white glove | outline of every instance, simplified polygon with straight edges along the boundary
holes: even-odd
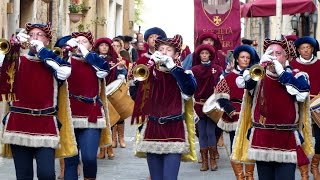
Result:
[[[277,74],[278,76],[279,74],[279,76],[283,73],[284,69],[282,65],[278,60],[274,60],[273,62],[275,70]]]
[[[31,40],[30,43],[31,46],[35,47],[36,51],[39,52],[44,46],[43,42],[38,40]]]
[[[260,63],[260,65],[268,62],[272,62],[272,61],[277,59],[276,57],[271,55],[273,52],[274,51],[270,48],[268,48],[261,58]]]
[[[78,40],[76,38],[72,38],[66,42],[66,44],[73,48],[77,46],[78,46]]]
[[[24,32],[26,32],[25,29],[22,29],[16,36],[18,40],[22,43],[23,43],[27,42],[30,37],[29,35]]]
[[[163,54],[161,52],[157,51],[156,51],[151,55],[151,59],[153,59],[155,63],[157,63],[161,61]]]
[[[89,52],[90,51],[81,44],[78,44],[78,47],[83,56],[83,57],[87,57],[86,56]]]
[[[251,77],[250,78],[250,74],[249,70],[245,70],[243,73],[243,75],[242,75],[245,81],[248,81]]]
[[[0,54],[0,67],[2,67],[3,62],[5,58],[5,55],[1,53]]]
[[[244,88],[245,86],[245,81],[243,77],[244,76],[238,76],[236,79],[236,84],[238,88]]]
[[[121,74],[120,73],[117,77],[117,79],[125,80],[125,75]]]
[[[62,66],[60,67],[56,70],[57,72],[57,78],[61,80],[66,80],[71,74],[71,68],[66,66]]]
[[[172,58],[166,55],[163,55],[160,62],[161,62],[166,65],[166,66],[170,71],[173,67],[177,66],[176,65]]]

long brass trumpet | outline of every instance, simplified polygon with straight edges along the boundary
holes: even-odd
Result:
[[[251,79],[255,81],[258,81],[264,78],[266,73],[266,68],[268,67],[272,67],[275,65],[271,62],[265,62],[267,63],[260,64],[256,64],[250,67],[249,72]]]
[[[10,51],[11,47],[11,46],[8,40],[4,39],[0,39],[0,53],[5,54],[6,54]]]
[[[63,50],[62,49],[58,47],[54,47],[52,50],[54,54],[55,54],[61,57],[62,59],[63,55]]]
[[[256,65],[251,66],[249,70],[249,73],[252,80],[257,81],[258,81],[264,78],[265,76],[265,67],[262,66],[258,64],[254,64]]]
[[[134,79],[139,81],[143,81],[147,79],[149,76],[149,69],[146,65],[142,64],[139,64],[139,65],[134,66],[132,70]]]

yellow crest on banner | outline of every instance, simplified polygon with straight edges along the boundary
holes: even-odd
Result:
[[[219,16],[214,16],[213,21],[213,23],[217,26],[219,26],[222,20],[221,19]]]

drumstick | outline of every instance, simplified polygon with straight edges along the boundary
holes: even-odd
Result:
[[[119,62],[115,64],[115,65],[110,68],[110,70],[111,70],[116,67],[120,64],[120,60]],[[118,58],[121,58],[122,59],[121,55],[119,54],[118,53]]]
[[[109,69],[111,70],[120,64],[120,62],[117,63],[113,66]]]

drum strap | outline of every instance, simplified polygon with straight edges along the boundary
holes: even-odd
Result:
[[[207,99],[201,99],[195,98],[195,102],[193,103],[197,104],[204,105],[204,103],[205,103]]]
[[[12,112],[24,114],[29,114],[35,116],[51,116],[56,115],[57,109],[58,108],[52,107],[51,107],[43,109],[33,109],[18,107],[14,106],[10,106],[9,109],[10,112]]]
[[[180,121],[185,119],[184,116],[184,114],[181,114],[179,115],[166,116],[162,117],[149,116],[149,120],[156,121],[160,124],[164,124],[166,123]]]
[[[72,97],[78,100],[79,101],[85,102],[86,103],[93,104],[97,102],[98,102],[99,105],[102,106],[102,103],[100,97],[98,96],[92,97],[94,98],[87,97],[80,95],[79,96],[77,95],[71,94],[70,92],[69,97]]]
[[[298,124],[291,124],[293,125],[289,124],[263,124],[255,122],[253,122],[253,127],[260,129],[267,129],[282,130],[298,130]]]

